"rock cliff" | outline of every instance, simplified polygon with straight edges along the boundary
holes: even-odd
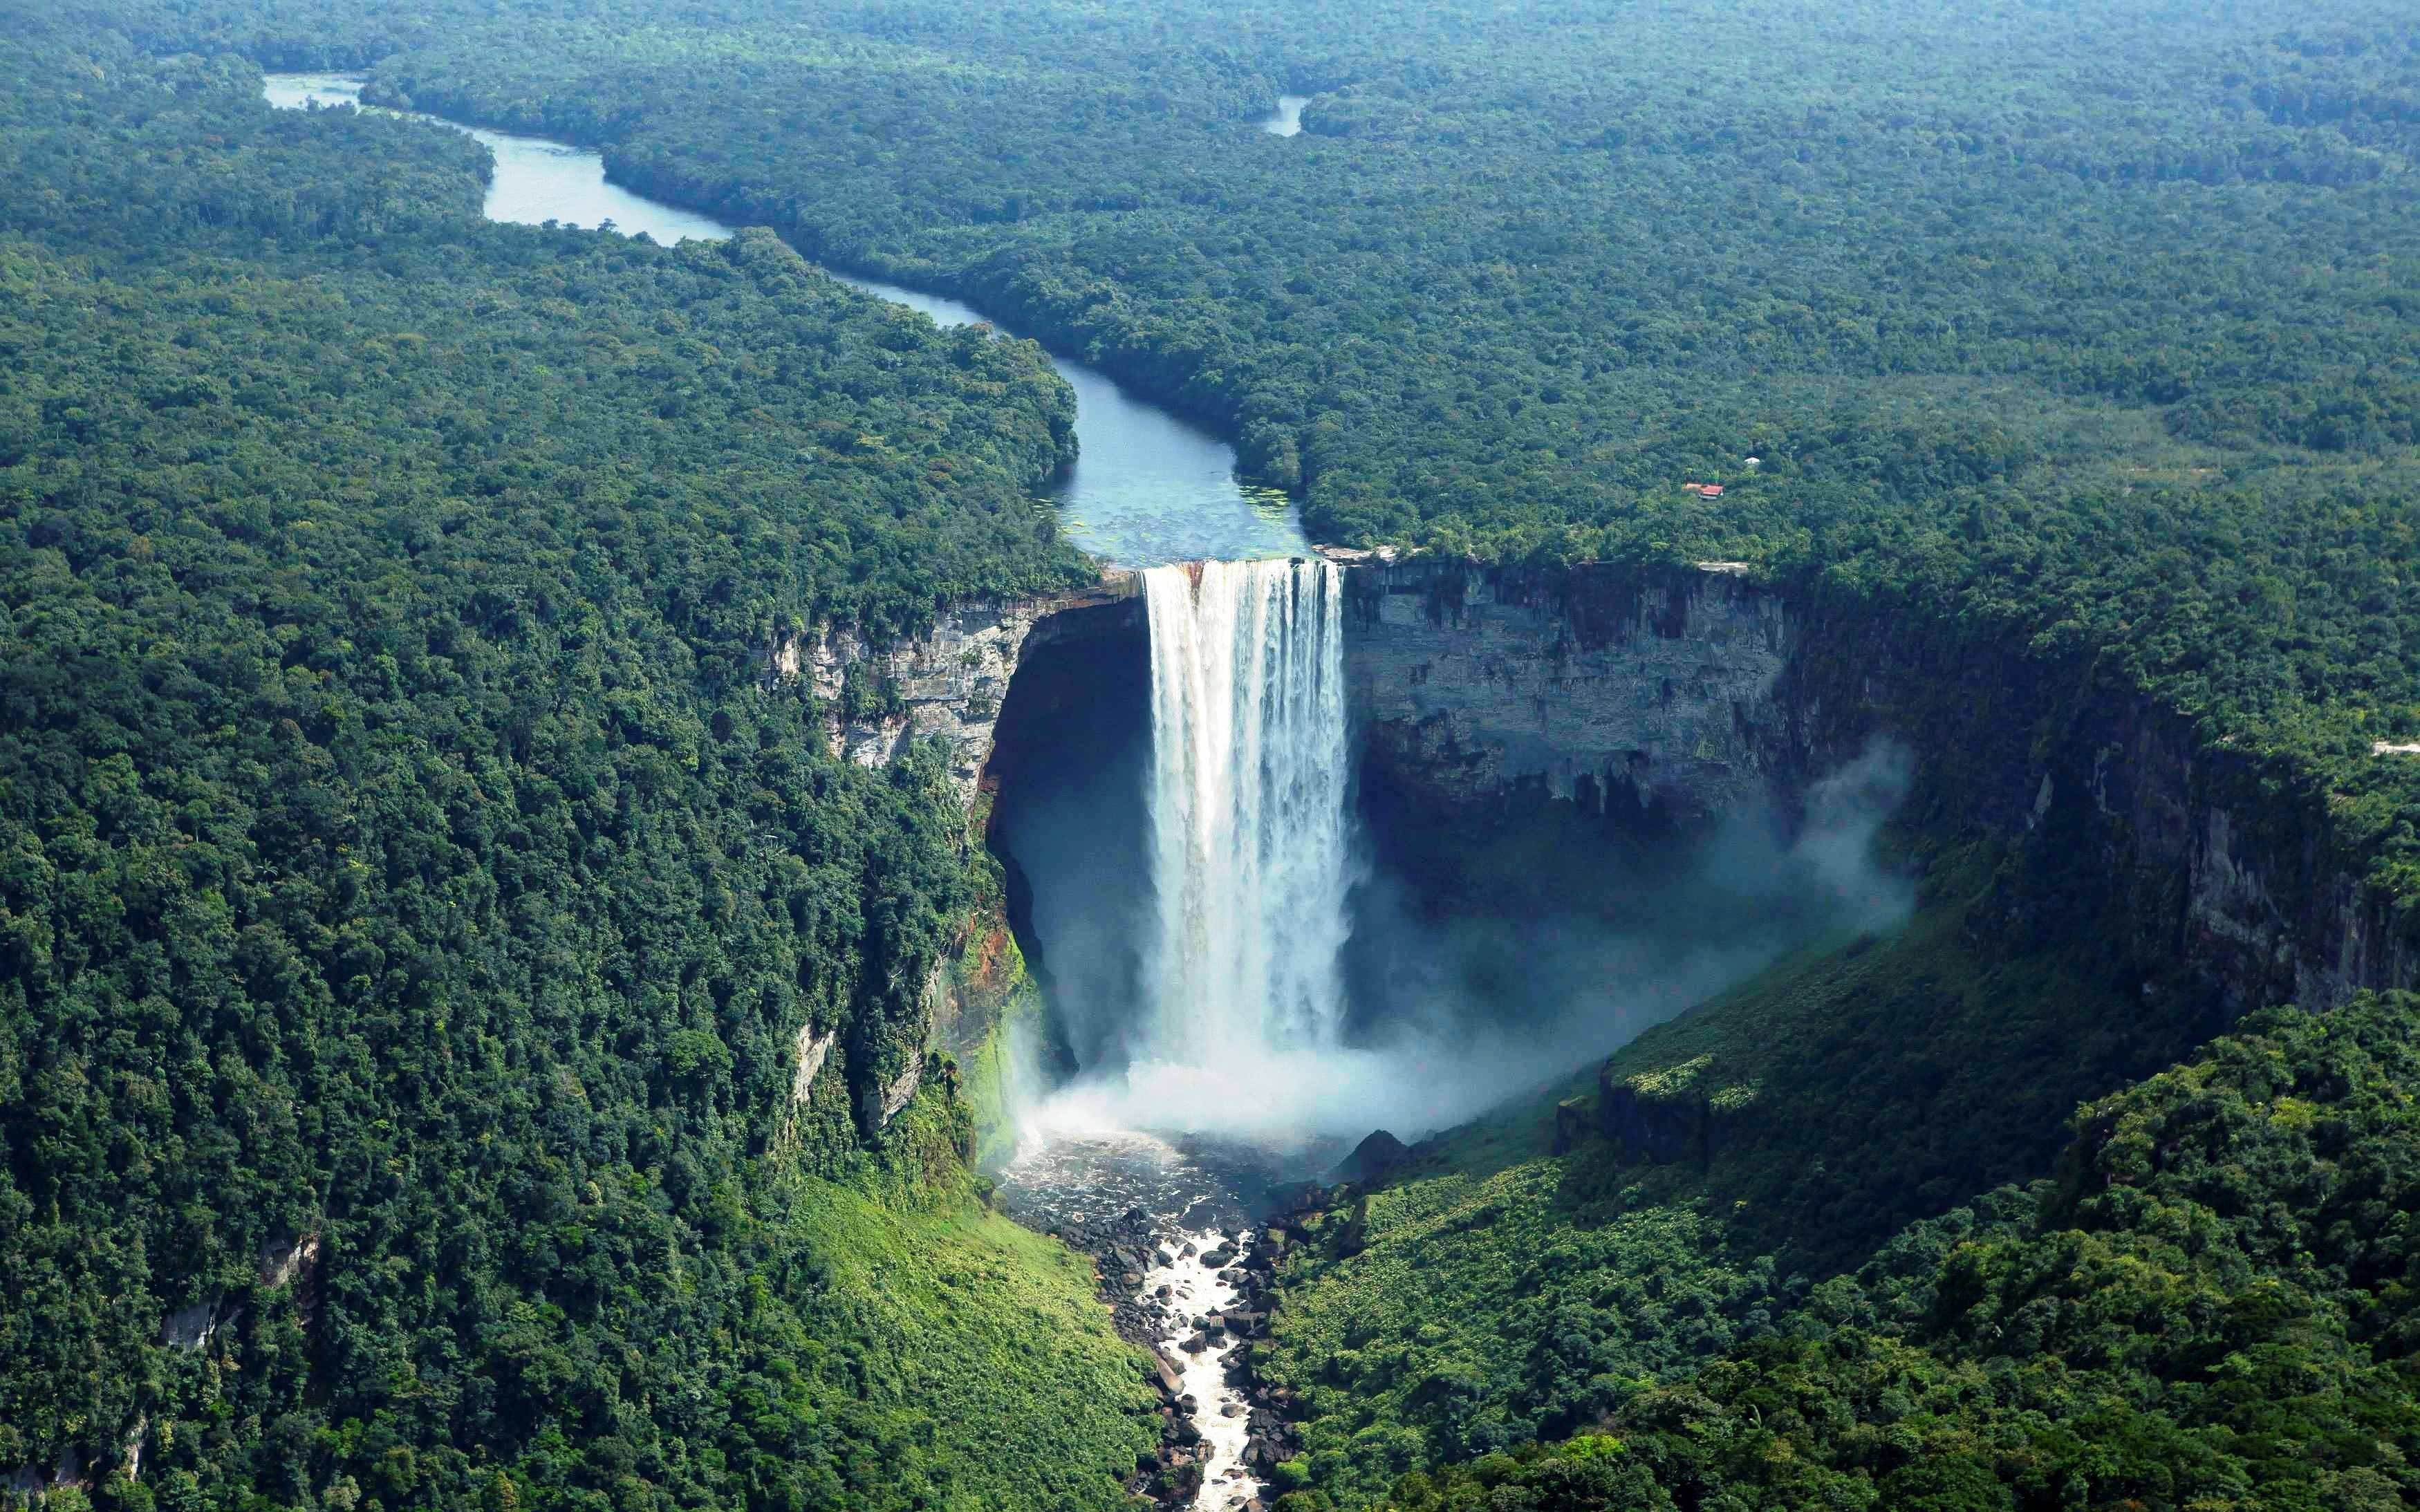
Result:
[[[1759,582],[1734,563],[1662,571],[1595,565],[1552,568],[1365,559],[1347,565],[1345,646],[1349,709],[1370,766],[1433,815],[1471,815],[1507,802],[1571,802],[1683,827],[1756,804],[1789,810],[1810,783],[1885,734],[1916,753],[1918,778],[1910,814],[1931,833],[2004,839],[2014,860],[1976,925],[2034,939],[2115,920],[2147,995],[2212,988],[2224,1016],[2277,1000],[2331,1007],[2362,989],[2412,985],[2420,966],[2409,928],[2359,885],[2358,860],[2339,853],[2323,798],[2285,796],[2251,757],[2202,741],[2189,724],[2094,667],[2043,663],[2004,633],[1921,627],[1861,603]],[[1086,594],[954,610],[924,637],[876,649],[845,630],[768,647],[768,676],[804,684],[828,710],[834,751],[876,765],[924,735],[947,741],[962,794],[974,805],[1009,683],[1030,652],[1059,640],[1145,634],[1138,577],[1115,573]]]
[[[979,805],[985,768],[993,752],[1000,711],[1013,678],[1029,652],[1055,642],[1097,636],[1144,634],[1140,580],[1132,573],[1112,572],[1094,590],[1004,603],[969,603],[947,610],[924,635],[876,646],[849,627],[774,637],[761,653],[761,670],[768,686],[795,687],[817,700],[833,754],[870,767],[888,764],[923,738],[939,739],[950,750],[950,770],[970,816]],[[815,1098],[819,1077],[832,1085],[832,1096],[853,1104],[859,1127],[868,1135],[878,1135],[916,1094],[925,1067],[923,1049],[853,1043],[835,1058],[836,1037],[801,1025],[797,1032],[785,1143]],[[969,1022],[967,981],[984,979],[983,960],[938,962],[922,995],[923,1044],[955,1052],[981,1039],[985,1024]],[[963,954],[1006,936],[1003,919],[975,919],[960,948]],[[826,1066],[837,1060],[845,1072],[825,1077]]]
[[[1040,598],[963,604],[949,610],[925,634],[877,646],[845,625],[812,636],[791,633],[775,637],[764,651],[763,665],[768,682],[800,686],[822,703],[833,753],[866,766],[885,765],[923,737],[939,738],[952,749],[951,771],[970,807],[992,748],[998,711],[1027,649],[1061,638],[1140,631],[1140,579],[1130,572],[1109,572],[1096,589]]]
[[[1728,572],[1648,579],[1603,566],[1541,571],[1418,562],[1357,566],[1347,571],[1346,672],[1350,702],[1372,757],[1440,804],[1480,804],[1528,784],[1558,797],[1663,807],[1681,818],[1705,818],[1762,795],[1787,742],[1787,715],[1776,696],[1794,647],[1793,625],[1780,598]]]
[[[1557,797],[1687,825],[1751,803],[1789,805],[1877,734],[1902,742],[1918,759],[1914,815],[1936,832],[2003,837],[2019,861],[1995,902],[1996,927],[2037,933],[2116,917],[2148,995],[2185,982],[2214,988],[2226,1016],[2272,1001],[2332,1007],[2362,989],[2412,985],[2420,965],[2409,927],[2360,886],[2358,861],[2335,845],[2324,796],[2284,795],[2253,758],[2200,740],[2190,725],[2097,667],[2045,664],[2000,634],[1915,627],[1869,606],[1760,585],[1733,563],[1662,572],[1590,565],[1547,569],[1419,560],[1355,563],[1347,570],[1346,671],[1367,760],[1391,785],[1441,814]]]

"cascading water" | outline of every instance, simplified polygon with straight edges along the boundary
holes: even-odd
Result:
[[[1151,646],[1153,762],[1147,791],[1158,932],[1146,955],[1148,1055],[1171,1066],[1202,1066],[1214,1057],[1314,1049],[1334,1043],[1344,1011],[1340,952],[1347,935],[1345,899],[1351,877],[1340,570],[1325,562],[1190,563],[1144,572]]]
[[[1150,638],[1151,754],[1144,791],[1152,897],[1129,1063],[1080,1079],[1026,1119],[1029,1140],[1001,1186],[1011,1210],[1094,1251],[1126,1336],[1157,1348],[1170,1397],[1199,1429],[1165,1443],[1154,1488],[1168,1504],[1227,1512],[1264,1504],[1264,1472],[1300,1445],[1271,1427],[1272,1400],[1246,1393],[1230,1344],[1256,1329],[1260,1301],[1239,1294],[1232,1243],[1249,1224],[1248,1191],[1265,1200],[1281,1163],[1315,1173],[1339,1152],[1311,1141],[1342,1037],[1347,893],[1353,881],[1340,571],[1326,563],[1264,561],[1161,566],[1142,573]],[[1295,1144],[1284,1162],[1261,1143],[1272,1139]],[[1245,1135],[1257,1149],[1203,1135]]]

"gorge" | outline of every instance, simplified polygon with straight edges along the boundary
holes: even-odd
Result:
[[[2412,19],[2389,0],[2156,7],[1502,8],[1444,0],[804,7],[777,0],[93,0],[0,18],[0,1504],[55,1512],[1633,1512],[2420,1505],[2420,571],[2412,366]]]
[[[1873,625],[1854,625],[1751,586],[1737,564],[1704,565],[1723,584],[1617,582],[1613,568],[1468,569],[1450,563],[1358,561],[1347,565],[1349,720],[1364,733],[1374,801],[1441,802],[1463,811],[1525,791],[1609,809],[1617,792],[1648,822],[1698,823],[1806,786],[1880,730],[1916,727],[1946,711],[1925,704],[1936,668]],[[2088,801],[2085,824],[2116,864],[2145,960],[2186,958],[2239,1009],[2273,995],[2322,1004],[2414,979],[2413,949],[2329,845],[2326,813],[2261,813],[2253,764],[2203,749],[2141,697],[2118,699],[2040,750],[1943,753],[1961,793],[2000,833],[2029,834]],[[1134,565],[1206,555],[1280,556],[1303,552],[1300,530],[1223,482],[1234,454],[1078,363],[1057,362],[1078,389],[1079,454],[1112,462],[1075,471],[1060,502],[1075,538],[1109,560]],[[904,709],[837,735],[860,760],[888,759],[910,734],[947,730],[970,793],[1023,629],[1067,609],[969,606],[925,645],[884,653],[880,673],[903,687]],[[594,151],[462,126],[500,151],[487,214],[525,224],[580,213],[665,240],[729,236],[728,227],[609,184]],[[270,74],[267,98],[284,108],[358,101],[362,81],[339,74]],[[1990,649],[1962,673],[1967,695],[1994,699],[2029,681],[2015,659]],[[982,319],[964,304],[864,280],[847,281],[952,324]],[[874,654],[839,626],[818,656],[828,693],[847,666]],[[944,657],[994,657],[993,641],[1008,649],[969,679],[939,667]],[[1268,129],[1292,130],[1302,102],[1289,95]],[[1621,634],[1617,626],[1670,623],[1674,636]],[[796,646],[773,647],[771,665],[796,673]],[[1171,484],[1170,456],[1204,480]]]

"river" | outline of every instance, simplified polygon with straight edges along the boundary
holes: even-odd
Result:
[[[1235,480],[1235,450],[1222,439],[1132,394],[1100,372],[1053,351],[1053,366],[1077,393],[1078,460],[1055,480],[1052,490],[1069,538],[1081,548],[1116,566],[1145,567],[1195,559],[1245,560],[1310,555],[1296,508],[1283,495],[1246,489]],[[647,236],[659,242],[726,239],[733,229],[706,217],[646,199],[607,180],[600,153],[544,139],[446,123],[489,146],[496,162],[483,209],[491,221],[527,224],[557,224]],[[264,91],[270,104],[282,108],[358,104],[362,79],[337,74],[270,74]],[[1014,335],[1001,323],[959,301],[827,270],[843,282],[870,295],[916,308],[944,326],[983,322]]]

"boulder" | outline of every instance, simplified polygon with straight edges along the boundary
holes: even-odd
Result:
[[[1179,1399],[1184,1394],[1180,1369],[1159,1349],[1154,1349],[1151,1353],[1157,1381],[1164,1394],[1171,1400]]]
[[[1378,1184],[1410,1157],[1410,1149],[1388,1131],[1376,1130],[1363,1139],[1348,1156],[1326,1175],[1330,1183],[1367,1186]]]

